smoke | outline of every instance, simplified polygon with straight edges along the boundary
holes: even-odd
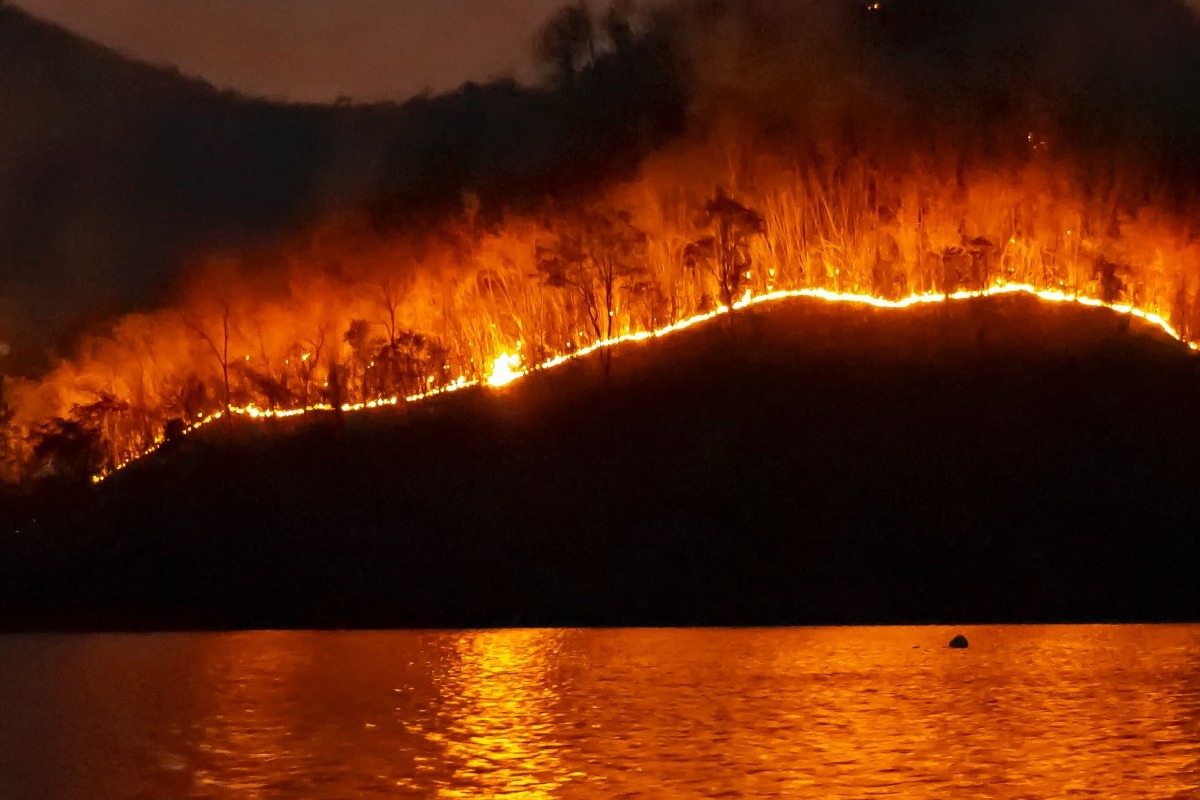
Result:
[[[1198,173],[1194,153],[1200,137],[1200,24],[1184,4],[1175,0],[886,0],[876,3],[811,0],[789,3],[712,1],[676,4],[668,20],[694,77],[698,122],[727,126],[732,117],[764,134],[786,132],[795,140],[869,152],[881,158],[950,149],[959,157],[999,159],[1023,153],[1032,139],[1062,155],[1133,161],[1191,181]]]

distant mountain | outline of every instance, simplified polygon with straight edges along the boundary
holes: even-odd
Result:
[[[584,78],[561,90],[528,89],[509,82],[465,86],[456,93],[394,105],[289,105],[245,98],[167,69],[141,65],[0,2],[0,340],[18,344],[7,366],[37,364],[47,343],[63,344],[82,315],[97,318],[141,304],[165,290],[186,260],[210,248],[232,246],[293,230],[330,211],[369,209],[383,225],[457,209],[464,188],[518,202],[523,193],[536,197],[630,165],[679,125],[680,93],[651,42],[599,61]]]

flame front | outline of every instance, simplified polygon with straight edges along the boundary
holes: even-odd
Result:
[[[913,295],[895,301],[862,294],[838,293],[820,289],[785,290],[755,296],[747,292],[733,307],[719,306],[710,312],[693,316],[655,330],[634,332],[596,342],[569,355],[556,356],[537,365],[531,370],[522,370],[520,354],[504,354],[496,359],[485,385],[495,388],[505,387],[534,372],[551,370],[566,363],[612,347],[664,337],[714,320],[735,310],[797,298],[806,298],[834,304],[850,304],[888,310],[903,310],[918,306],[1018,294],[1032,296],[1043,302],[1055,304],[1074,304],[1089,308],[1103,308],[1138,319],[1178,341],[1192,351],[1200,349],[1196,343],[1183,341],[1177,331],[1160,315],[1125,304],[1108,304],[1096,298],[1065,293],[1059,290],[1040,290],[1029,284],[999,284],[978,292],[932,293]],[[355,412],[417,402],[444,394],[480,385],[478,381],[460,378],[442,388],[405,397],[395,397],[339,406],[341,412]],[[334,411],[335,407],[325,404],[315,404],[303,408],[280,410],[261,409],[253,405],[229,408],[234,415],[253,420],[291,418],[307,414]],[[152,445],[92,477],[92,482],[97,485],[116,472],[159,450],[164,441],[158,438]],[[217,412],[188,427],[183,433],[189,434],[223,418],[223,413]]]

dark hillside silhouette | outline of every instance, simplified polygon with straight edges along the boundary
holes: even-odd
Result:
[[[859,623],[1194,619],[1200,606],[1195,489],[1200,428],[1190,406],[1175,401],[1200,391],[1195,362],[1178,344],[1100,311],[1047,306],[1013,297],[891,314],[798,300],[744,313],[733,328],[716,324],[614,352],[610,375],[596,356],[496,391],[472,390],[402,411],[392,409],[313,421],[239,427],[231,444],[217,426],[131,468],[94,491],[52,496],[0,529],[0,628],[570,625]]]

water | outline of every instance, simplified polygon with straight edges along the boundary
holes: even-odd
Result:
[[[972,646],[963,652],[944,647],[954,631],[943,628],[629,631],[538,630],[452,633],[260,633],[201,635],[0,637],[0,799],[104,800],[108,798],[641,797],[957,798],[1200,797],[1200,627],[994,627],[965,629]]]

